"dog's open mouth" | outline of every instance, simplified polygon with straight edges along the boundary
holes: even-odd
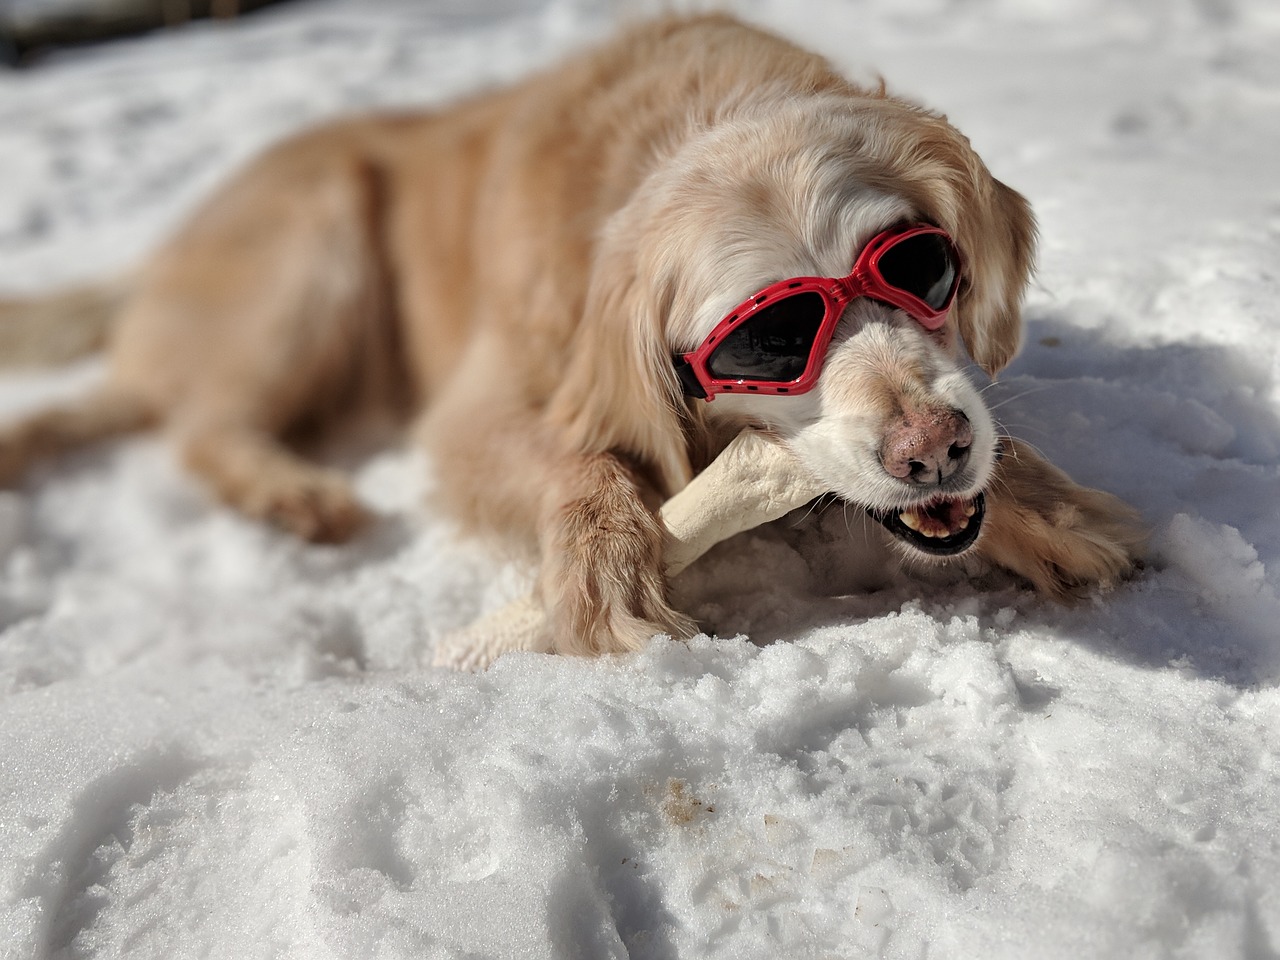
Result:
[[[977,540],[985,513],[985,498],[981,492],[971,498],[939,498],[924,504],[897,511],[879,511],[868,508],[867,512],[899,539],[921,552],[939,556],[954,556],[967,550]]]

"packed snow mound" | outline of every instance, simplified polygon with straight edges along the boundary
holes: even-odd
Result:
[[[1272,182],[1280,144],[1280,15],[1267,0],[1099,2],[754,0],[736,9],[830,56],[843,70],[944,110],[1001,178],[1027,194],[1041,219],[1042,251],[1022,355],[986,394],[1002,423],[1074,475],[1138,505],[1154,533],[1145,568],[1134,581],[1069,608],[1053,607],[1000,573],[961,567],[895,568],[871,521],[828,504],[722,543],[675,581],[677,599],[709,635],[599,662],[514,653],[479,675],[428,668],[438,639],[527,591],[530,571],[463,538],[430,504],[431,462],[396,438],[332,449],[381,519],[345,548],[307,546],[218,508],[153,436],[106,445],[40,467],[0,504],[0,958],[422,958],[1133,957],[1264,958],[1280,954],[1280,694],[1280,327],[1280,193]],[[426,4],[333,2],[285,4],[253,16],[58,55],[0,78],[0,291],[32,292],[125,269],[161,239],[211,186],[256,150],[306,123],[371,106],[435,104],[520,77],[660,5],[564,0]],[[92,361],[64,372],[0,376],[0,418],[82,391],[102,373]]]

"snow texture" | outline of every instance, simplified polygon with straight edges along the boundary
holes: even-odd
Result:
[[[752,0],[737,10],[831,56],[845,71],[944,109],[1000,177],[1030,196],[1044,240],[1023,353],[988,395],[1004,423],[1074,475],[1136,503],[1154,530],[1150,562],[1136,581],[1071,608],[1054,607],[999,573],[895,571],[862,518],[836,507],[789,518],[721,545],[676,581],[680,600],[714,635],[598,662],[514,653],[480,675],[427,668],[437,639],[525,591],[529,574],[464,540],[429,506],[430,462],[395,442],[333,452],[383,519],[353,546],[307,547],[216,507],[153,437],[103,446],[44,467],[0,500],[0,958],[1082,958],[1275,958],[1280,955],[1280,396],[1280,187],[1280,6],[1249,0]],[[153,246],[213,184],[261,146],[309,122],[372,105],[430,104],[520,77],[650,9],[610,0],[350,2],[286,4],[231,24],[213,23],[60,55],[0,79],[0,290],[35,291],[125,268]],[[89,384],[101,371],[93,362],[62,373],[0,377],[0,415],[9,416]]]

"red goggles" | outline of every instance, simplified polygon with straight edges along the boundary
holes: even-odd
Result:
[[[719,393],[802,394],[815,386],[833,334],[847,304],[863,296],[900,308],[928,330],[941,328],[956,294],[961,274],[958,251],[945,231],[929,224],[892,227],[871,239],[858,256],[849,275],[842,278],[798,277],[772,284],[745,301],[723,318],[695,351],[676,356],[675,365],[687,395],[709,400]]]

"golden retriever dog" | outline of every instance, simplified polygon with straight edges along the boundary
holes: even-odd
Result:
[[[313,541],[346,541],[368,518],[344,475],[303,458],[291,441],[300,430],[373,406],[398,410],[432,454],[444,503],[472,528],[528,547],[538,559],[537,594],[558,652],[592,654],[634,650],[658,633],[689,635],[696,627],[667,603],[659,504],[690,481],[744,425],[767,431],[839,498],[867,509],[910,557],[977,555],[1016,572],[1055,599],[1118,580],[1131,568],[1142,536],[1131,510],[1109,495],[1078,486],[1023,445],[1002,436],[963,367],[961,347],[991,376],[1007,365],[1020,345],[1020,301],[1032,267],[1035,227],[1025,199],[992,177],[965,139],[941,115],[843,79],[821,58],[724,15],[658,20],[518,86],[440,111],[352,118],[302,134],[265,153],[217,193],[128,280],[0,309],[6,352],[74,353],[105,336],[110,374],[96,394],[0,430],[0,475],[15,476],[32,461],[88,441],[158,424],[172,436],[184,461],[226,504]]]

